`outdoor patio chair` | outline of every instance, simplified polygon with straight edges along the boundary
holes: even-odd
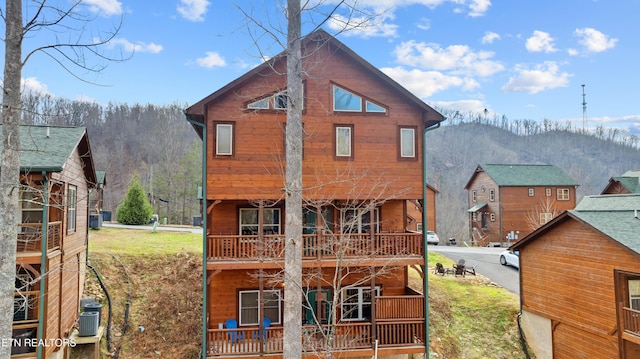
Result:
[[[454,267],[455,271],[454,275],[457,277],[458,275],[465,276],[465,265],[463,264],[456,264],[452,267]]]
[[[477,266],[477,264],[472,267],[465,268],[465,272],[469,274],[471,274],[475,276],[476,274],[476,270],[475,270]]]
[[[254,338],[258,338],[262,337],[266,343],[267,335],[267,331],[271,324],[271,320],[269,318],[265,317],[264,319],[263,317],[263,329],[261,334],[260,331],[256,331],[254,334]]]
[[[233,330],[228,331],[228,335],[231,341],[231,344],[234,345],[236,341],[240,339],[244,339],[244,333],[235,329],[239,328],[238,327],[237,321],[234,319],[228,319],[225,323],[225,328]]]
[[[441,264],[443,263],[436,263],[434,270],[434,274],[440,274],[444,276],[445,274],[445,270],[443,265]]]

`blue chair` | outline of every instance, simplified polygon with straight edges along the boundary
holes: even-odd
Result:
[[[236,330],[230,330],[232,331],[228,331],[228,335],[231,341],[231,343],[233,346],[235,342],[240,339],[244,339],[244,333]],[[228,329],[237,329],[238,327],[237,321],[234,319],[228,319],[225,323],[225,327]]]
[[[267,331],[271,324],[271,320],[269,318],[265,317],[264,319],[263,317],[263,329],[262,334],[258,331],[254,333],[254,338],[258,338],[262,337],[266,342],[267,332]]]

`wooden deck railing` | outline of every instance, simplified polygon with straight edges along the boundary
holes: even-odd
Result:
[[[239,356],[246,355],[282,353],[283,349],[283,327],[272,327],[265,329],[261,335],[258,327],[247,327],[236,329],[209,329],[207,333],[208,357],[223,356]],[[371,332],[372,328],[371,322],[360,323],[341,323],[334,326],[304,326],[302,340],[304,351],[310,353],[341,352],[351,350],[374,348],[374,339]],[[424,321],[413,321],[403,322],[387,322],[378,325],[378,335],[379,345],[388,347],[414,345],[421,345],[424,341]]]
[[[375,297],[376,305],[376,320],[380,321],[391,320],[396,321],[404,319],[424,319],[424,296],[382,296],[380,297]]]
[[[323,234],[303,235],[303,246],[303,259],[324,258],[349,258],[373,256],[378,257],[418,257],[423,255],[423,241],[421,233],[377,233],[372,236],[368,234]],[[284,235],[264,235],[262,242],[257,235],[208,235],[208,242],[207,255],[209,261],[249,260],[270,259],[280,260],[284,258]]]
[[[35,251],[40,252],[42,249],[42,223],[23,223],[18,225],[19,226],[18,230],[17,249],[18,252],[28,252]],[[47,235],[46,250],[50,251],[55,249],[59,249],[62,241],[62,221],[57,221],[48,223],[47,228]]]
[[[625,307],[623,309],[623,319],[624,331],[628,333],[636,336],[640,336],[640,311]]]

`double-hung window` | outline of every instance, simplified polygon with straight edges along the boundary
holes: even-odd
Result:
[[[258,234],[259,222],[259,209],[255,208],[244,208],[240,210],[240,233],[243,235],[253,235]],[[263,230],[264,234],[280,234],[280,208],[263,208]]]
[[[635,310],[639,310],[640,312],[640,279],[631,279],[627,281],[629,282],[628,283],[630,302],[630,308]]]
[[[372,313],[371,314],[372,292],[371,287],[349,287],[342,290],[342,308],[341,316],[343,321],[370,320]],[[375,295],[380,296],[380,287],[375,287]]]
[[[216,143],[215,147],[217,156],[229,156],[233,155],[233,124],[227,123],[218,123],[215,128],[216,130],[215,139]]]
[[[550,221],[553,217],[553,214],[549,212],[544,212],[539,214],[539,224],[541,225],[545,224]]]
[[[416,131],[415,128],[409,128],[405,127],[400,129],[400,158],[416,158],[416,139],[415,135]]]
[[[557,189],[557,200],[563,200],[568,201],[570,198],[569,189],[565,188],[559,188],[561,189]]]
[[[22,223],[41,223],[43,214],[43,202],[42,193],[43,192],[29,186],[28,188],[21,190],[20,199],[22,215]]]
[[[247,290],[239,292],[239,325],[243,326],[252,325],[259,325],[260,318],[269,318],[272,324],[280,324],[281,312],[281,300],[280,291],[276,290],[263,290],[263,306],[264,312],[260,313],[260,290]]]
[[[76,229],[76,218],[77,212],[76,208],[77,204],[77,187],[70,184],[68,189],[67,204],[67,229],[68,233],[73,233]]]

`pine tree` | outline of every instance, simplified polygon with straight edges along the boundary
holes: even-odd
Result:
[[[139,180],[138,175],[134,175],[134,176],[129,184],[128,192],[123,202],[117,207],[117,221],[123,224],[139,225],[148,223],[153,212],[153,209],[146,196]]]

